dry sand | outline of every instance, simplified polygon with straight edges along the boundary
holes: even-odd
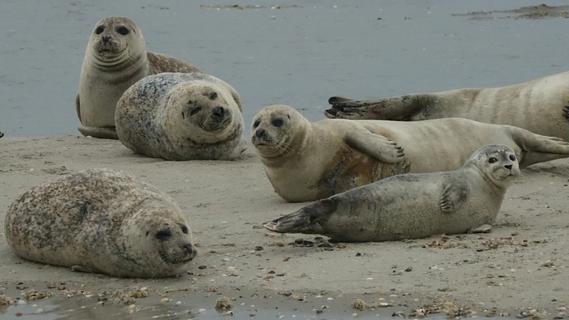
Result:
[[[9,205],[18,195],[35,185],[71,171],[102,167],[126,171],[155,185],[175,198],[187,216],[200,252],[185,276],[176,279],[150,280],[116,279],[101,275],[75,273],[65,268],[48,266],[23,261],[15,256],[5,242],[2,225],[0,229],[0,281],[7,293],[33,287],[45,290],[51,284],[65,281],[68,286],[91,292],[121,288],[146,287],[167,297],[167,290],[189,288],[195,292],[215,292],[222,294],[236,289],[251,292],[279,293],[298,301],[299,294],[307,294],[309,300],[322,295],[352,297],[342,302],[349,308],[353,297],[362,297],[369,302],[380,297],[385,298],[407,313],[424,304],[428,304],[439,298],[450,300],[483,314],[506,311],[513,315],[531,316],[531,312],[543,314],[547,318],[563,315],[569,304],[569,160],[559,160],[530,167],[508,192],[495,228],[491,233],[454,236],[439,236],[413,241],[355,244],[335,244],[330,248],[316,246],[327,242],[317,240],[315,246],[305,247],[290,244],[299,238],[315,241],[311,236],[271,234],[260,227],[261,223],[299,208],[303,204],[287,204],[275,194],[265,175],[261,164],[252,153],[245,160],[229,162],[217,161],[170,162],[134,155],[118,142],[71,136],[46,138],[4,138],[0,140],[0,224]]]

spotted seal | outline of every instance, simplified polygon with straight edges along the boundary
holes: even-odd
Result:
[[[118,137],[123,144],[137,153],[152,157],[157,157],[169,160],[225,159],[237,158],[243,150],[241,142],[243,126],[243,120],[239,95],[230,85],[218,78],[202,73],[162,73],[143,78],[128,89],[118,102],[115,117]]]
[[[421,120],[452,117],[460,117],[488,123],[514,125],[542,135],[558,137],[569,141],[569,71],[558,74],[552,75],[518,84],[494,88],[469,88],[432,93],[416,94],[381,99],[363,100],[357,100],[341,97],[332,97],[328,100],[332,107],[325,112],[326,116],[331,118],[396,120]]]
[[[137,81],[148,75],[164,72],[198,72],[198,68],[181,60],[163,55],[146,51],[144,38],[141,30],[131,19],[124,17],[106,17],[97,22],[92,32],[87,45],[81,71],[79,86],[79,92],[76,98],[76,109],[81,125],[78,130],[84,135],[100,138],[117,139],[114,121],[115,106],[124,91]]]
[[[513,179],[520,174],[519,165],[513,150],[504,145],[489,145],[477,150],[461,168],[452,171],[416,174],[401,174],[366,185],[313,203],[295,212],[264,224],[265,228],[280,233],[293,233],[322,234],[330,237],[334,240],[348,242],[381,241],[421,238],[436,234],[450,234],[463,233],[494,222],[499,211],[507,188]]]
[[[399,173],[445,171],[459,168],[475,150],[487,144],[505,144],[512,148],[520,160],[522,167],[535,163],[569,156],[569,143],[557,138],[538,135],[523,129],[511,126],[487,124],[460,118],[453,118],[408,122],[395,121],[327,119],[312,123],[291,107],[277,105],[264,108],[253,119],[251,139],[265,167],[266,173],[276,192],[287,201],[296,202],[316,200]]]
[[[191,238],[190,230],[178,207],[172,199],[152,186],[123,173],[104,169],[93,169],[71,174],[54,181],[34,187],[17,198],[9,208],[5,218],[5,233],[8,244],[18,256],[28,260],[54,265],[71,267],[75,270],[102,273],[119,277],[158,277],[173,276],[183,271],[196,254]]]

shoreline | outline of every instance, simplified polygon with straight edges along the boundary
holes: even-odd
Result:
[[[274,234],[263,229],[261,223],[303,207],[302,203],[287,203],[274,192],[258,159],[248,149],[246,159],[235,161],[167,161],[135,155],[118,141],[69,136],[43,138],[5,137],[0,140],[0,279],[5,288],[0,293],[18,294],[18,282],[38,284],[36,289],[46,290],[48,284],[64,280],[86,291],[95,292],[114,287],[147,287],[157,293],[164,287],[188,288],[203,295],[213,288],[228,292],[237,288],[250,292],[292,293],[286,298],[294,300],[293,294],[309,293],[307,300],[312,302],[322,291],[334,296],[349,296],[341,304],[350,309],[352,300],[359,297],[370,303],[383,296],[409,294],[403,308],[395,298],[395,306],[409,314],[412,309],[441,297],[465,306],[483,316],[485,309],[517,315],[532,309],[551,318],[562,313],[567,317],[569,288],[564,285],[569,277],[569,214],[567,210],[569,186],[569,159],[563,159],[532,166],[522,172],[523,176],[514,183],[507,193],[492,233],[429,237],[425,239],[377,243],[349,243],[331,244],[314,236]],[[154,185],[175,199],[187,218],[199,250],[186,275],[173,279],[146,280],[118,279],[102,275],[75,273],[63,268],[31,263],[17,258],[6,244],[3,231],[4,216],[9,205],[19,194],[42,182],[57,178],[61,174],[93,167],[103,167],[130,173]],[[135,303],[144,303],[142,298]]]

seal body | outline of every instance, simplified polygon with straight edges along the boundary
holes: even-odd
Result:
[[[290,214],[264,224],[267,229],[277,232],[306,233],[315,233],[327,235],[337,241],[355,242],[368,241],[384,241],[426,237],[435,234],[447,234],[464,233],[475,228],[493,223],[500,209],[505,192],[512,179],[520,174],[515,154],[509,147],[502,145],[488,145],[479,150],[460,168],[453,171],[418,174],[401,174],[318,201]]]
[[[505,144],[512,148],[520,159],[521,167],[535,163],[569,156],[569,144],[558,138],[538,135],[517,127],[482,123],[466,119],[453,118],[408,122],[397,121],[328,119],[311,123],[290,106],[269,106],[259,112],[254,118],[252,140],[264,165],[268,177],[277,193],[287,201],[295,202],[316,200],[396,174],[410,172],[431,172],[453,170],[461,166],[475,150],[487,144]]]
[[[243,125],[239,95],[229,84],[215,77],[201,73],[162,73],[144,78],[129,88],[118,102],[115,118],[119,140],[126,146],[136,152],[151,157],[158,157],[170,160],[219,159],[233,159],[242,151],[238,147],[241,141]]]
[[[164,72],[198,72],[197,68],[183,61],[163,55],[146,51],[144,38],[141,29],[131,20],[124,17],[106,17],[97,22],[88,42],[82,66],[79,87],[79,92],[76,99],[76,107],[78,116],[81,123],[79,130],[83,135],[104,138],[116,139],[114,119],[115,107],[117,102],[125,90],[137,81],[148,75]]]
[[[156,277],[173,276],[183,271],[196,252],[192,244],[190,231],[178,207],[171,198],[151,186],[122,173],[103,169],[97,169],[71,174],[49,183],[38,186],[23,194],[9,207],[5,220],[5,231],[7,242],[17,255],[25,259],[48,264],[71,267],[81,271],[96,272],[121,277]]]
[[[470,88],[423,94],[416,94],[373,100],[356,100],[339,97],[333,97],[328,100],[333,107],[325,112],[329,118],[396,120],[420,120],[453,117],[460,117],[490,123],[511,125],[523,128],[539,134],[558,137],[569,141],[569,72],[565,72],[522,83],[503,87],[491,88]]]

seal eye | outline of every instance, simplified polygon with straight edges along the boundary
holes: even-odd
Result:
[[[253,128],[257,128],[260,124],[260,119],[258,119],[254,122],[253,127]]]
[[[511,161],[516,161],[516,157],[512,154],[511,155],[510,153],[509,158]]]
[[[278,118],[277,119],[273,119],[271,123],[272,123],[273,126],[277,127],[281,127],[284,123],[284,121],[282,119]]]
[[[116,28],[116,32],[122,35],[126,35],[131,31],[127,30],[129,29],[123,26],[119,26],[121,27]]]
[[[97,34],[97,35],[102,33],[104,31],[105,27],[103,26],[98,26],[95,30],[95,34]]]
[[[193,108],[190,112],[190,116],[194,115],[199,112],[200,112],[202,108],[200,107],[197,107]]]
[[[183,225],[182,224],[181,229],[184,234],[188,234],[189,230],[188,230],[187,226]]]
[[[156,239],[163,241],[169,239],[172,235],[171,231],[168,229],[158,231],[155,235]]]
[[[494,163],[498,161],[499,160],[495,157],[490,157],[488,161],[490,163]]]

